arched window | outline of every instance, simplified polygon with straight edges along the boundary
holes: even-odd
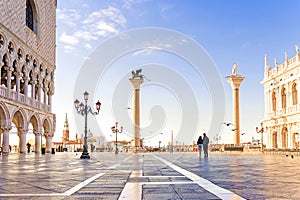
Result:
[[[281,91],[281,96],[282,108],[286,108],[286,89],[283,87]]]
[[[272,110],[275,111],[276,111],[276,95],[274,90],[272,93]]]
[[[294,105],[298,104],[297,91],[297,85],[295,82],[292,86],[292,101],[293,105]]]
[[[26,0],[26,26],[30,28],[33,32],[37,33],[37,25],[36,14],[36,10],[34,5],[32,1],[30,0]]]

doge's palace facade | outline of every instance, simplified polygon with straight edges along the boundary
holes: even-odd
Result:
[[[272,69],[268,63],[268,59],[265,55],[265,69],[264,78],[261,83],[264,85],[265,107],[265,117],[263,121],[263,127],[265,127],[264,136],[264,143],[267,149],[294,149],[299,148],[300,118],[300,53],[297,44],[295,47],[296,52],[294,56],[289,58],[286,52],[285,54],[285,59],[282,64],[278,64],[275,58],[275,65]]]
[[[9,138],[12,127],[16,127],[19,140],[18,152],[22,153],[26,153],[26,136],[31,123],[35,137],[35,144],[34,148],[36,153],[40,153],[42,137],[46,142],[46,152],[51,152],[52,138],[55,131],[55,115],[51,113],[52,99],[54,92],[55,55],[56,47],[56,8],[57,4],[56,0],[0,0],[0,7],[0,101],[0,143],[3,153],[9,153]]]

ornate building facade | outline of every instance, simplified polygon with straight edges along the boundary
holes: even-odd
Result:
[[[17,133],[19,140],[19,153],[26,153],[26,135],[31,126],[35,137],[35,152],[40,153],[42,139],[46,140],[46,152],[51,152],[52,138],[55,131],[55,115],[51,112],[52,100],[54,93],[54,83],[56,40],[56,8],[57,4],[56,0],[20,0],[16,1],[6,0],[1,0],[0,5],[0,101],[0,143],[3,153],[9,153],[9,142],[10,132],[13,127],[17,128]]]
[[[278,64],[276,58],[274,68],[271,68],[268,63],[268,59],[265,55],[265,68],[264,79],[261,83],[264,85],[265,107],[265,117],[263,121],[264,132],[263,141],[267,149],[294,149],[299,148],[300,118],[300,54],[298,46],[296,44],[295,49],[297,54],[289,59],[287,53],[285,53],[285,60],[282,64]]]

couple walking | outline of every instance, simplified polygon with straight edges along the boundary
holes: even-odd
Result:
[[[202,147],[203,147],[204,155],[204,157],[208,157],[208,147],[209,139],[206,135],[206,133],[203,133],[203,139],[202,136],[199,136],[197,143],[198,147],[199,155],[201,156],[202,151]]]

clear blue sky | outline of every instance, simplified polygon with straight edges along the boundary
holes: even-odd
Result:
[[[263,86],[259,83],[263,80],[264,66],[264,56],[267,52],[269,59],[269,64],[273,66],[275,57],[282,64],[285,50],[290,57],[295,55],[295,44],[300,44],[300,26],[298,25],[300,1],[294,0],[225,0],[211,0],[207,1],[193,0],[188,1],[174,0],[161,0],[157,1],[145,0],[104,1],[86,0],[59,0],[57,10],[57,53],[56,86],[53,109],[57,116],[56,131],[54,141],[60,141],[65,113],[69,114],[70,132],[72,138],[78,130],[79,134],[84,130],[82,126],[76,126],[73,114],[74,88],[77,76],[86,58],[104,42],[108,39],[126,31],[138,28],[153,27],[165,28],[176,31],[189,37],[202,46],[216,65],[222,79],[225,95],[225,112],[224,121],[232,122],[231,89],[224,76],[230,75],[233,64],[237,62],[239,66],[238,72],[245,77],[240,89],[241,123],[241,131],[247,134],[242,137],[242,141],[249,140],[253,136],[258,137],[254,130],[264,115],[264,105]],[[99,96],[103,109],[99,117],[101,130],[90,130],[96,134],[103,133],[109,141],[114,138],[110,136],[110,128],[113,124],[115,118],[112,113],[112,103],[106,100],[112,99],[110,91],[115,89],[119,81],[138,65],[153,63],[167,65],[178,65],[175,69],[183,76],[189,76],[189,71],[182,60],[177,58],[167,59],[173,57],[160,52],[150,52],[136,62],[132,57],[128,56],[114,62],[115,67],[123,65],[128,65],[118,74],[113,70],[107,70],[108,76],[96,81],[103,86],[101,91],[91,96]],[[156,119],[150,119],[150,107],[154,105],[159,105],[166,110],[166,116],[172,120],[166,122],[165,127],[158,131],[164,132],[165,138],[150,137],[147,142],[156,145],[158,140],[162,140],[164,145],[168,142],[171,129],[175,131],[180,127],[180,109],[177,109],[179,100],[175,98],[176,94],[166,95],[164,89],[151,88],[151,83],[144,87],[144,99],[142,96],[142,122],[144,126]],[[209,91],[205,91],[205,84],[191,76],[189,86],[194,90],[199,106],[200,117],[196,135],[208,130],[210,114],[211,110],[206,108],[206,102],[205,98],[209,98]],[[227,127],[223,127],[220,133],[225,143],[232,142],[232,133]],[[208,133],[211,139],[218,133]],[[151,96],[154,89],[157,93]],[[158,96],[162,98],[162,101],[158,101]],[[124,135],[119,138],[128,139]],[[82,96],[77,97],[82,101]],[[145,63],[139,61],[144,59]],[[130,107],[130,98],[128,103]]]

